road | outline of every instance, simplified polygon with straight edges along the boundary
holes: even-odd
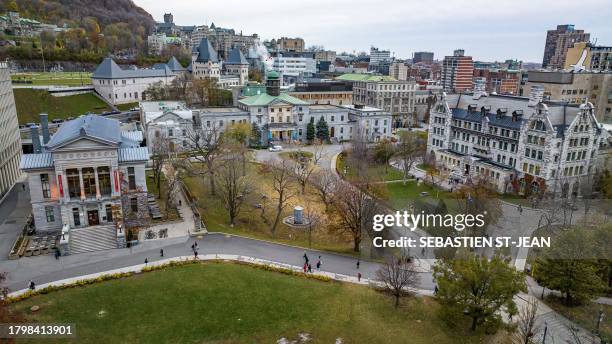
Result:
[[[17,183],[3,201],[0,205],[0,261],[8,260],[8,256],[13,245],[21,232],[23,227],[30,212],[30,205],[29,190],[26,183],[25,191],[21,183]]]

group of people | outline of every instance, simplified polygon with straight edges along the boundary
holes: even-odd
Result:
[[[304,257],[304,262],[303,269],[304,273],[312,273],[312,266],[309,260],[309,258],[306,252],[304,252],[303,259]],[[322,262],[320,254],[316,263],[316,270],[319,271],[321,270]]]

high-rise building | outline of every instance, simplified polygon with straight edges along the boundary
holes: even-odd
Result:
[[[371,47],[370,52],[370,65],[377,65],[381,63],[382,62],[391,60],[391,52],[388,50],[381,50],[375,47]]]
[[[412,61],[414,64],[419,63],[423,63],[429,65],[433,64],[434,53],[432,52],[415,52],[413,57],[413,61]]]
[[[576,71],[585,70],[596,72],[612,72],[612,46],[596,46],[586,42],[578,42],[580,43],[575,43],[573,47],[567,50],[564,69],[575,69]]]
[[[441,81],[444,91],[449,92],[459,93],[472,90],[473,86],[473,77],[474,63],[471,56],[465,56],[463,49],[458,49],[454,51],[453,56],[446,56],[443,61],[441,76]]]
[[[491,68],[474,68],[474,80],[479,79],[484,80],[485,91],[492,94],[511,95],[519,95],[520,70]]]
[[[556,30],[548,30],[544,50],[542,68],[557,69],[563,68],[568,48],[573,47],[575,43],[582,42],[588,42],[590,37],[590,33],[585,33],[584,30],[576,30],[572,24],[568,24],[564,25],[557,25]]]
[[[408,68],[403,61],[395,61],[389,65],[389,76],[390,76],[398,80],[408,80]]]
[[[15,104],[12,88],[9,68],[7,62],[0,62],[0,104],[3,104],[0,108],[0,123],[4,123],[0,128],[0,200],[10,190],[20,175],[19,165],[21,154],[21,149],[20,134]]]

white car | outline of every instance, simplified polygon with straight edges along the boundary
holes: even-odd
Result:
[[[272,152],[278,152],[283,150],[282,146],[278,145],[273,146],[269,147],[269,151]]]

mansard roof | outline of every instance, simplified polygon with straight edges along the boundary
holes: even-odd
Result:
[[[248,65],[248,62],[245,57],[241,50],[238,48],[234,48],[234,49],[230,51],[229,57],[227,61],[226,60],[226,64],[241,65]]]
[[[195,62],[219,62],[217,53],[212,46],[208,38],[204,37],[200,42],[199,46],[194,49],[198,55]]]
[[[511,115],[507,115],[499,116],[495,113],[491,113],[487,112],[486,115],[489,121],[490,125],[507,128],[515,130],[520,130],[521,125],[527,120],[521,118],[513,120]],[[450,111],[452,111],[453,119],[457,119],[480,123],[482,119],[482,114],[479,108],[474,111],[468,111],[467,109],[455,108]]]
[[[266,106],[272,103],[277,102],[284,102],[293,105],[308,105],[308,103],[299,99],[289,95],[286,93],[282,93],[278,96],[272,96],[266,93],[261,94],[252,96],[241,99],[239,102],[248,106]]]
[[[172,71],[164,65],[158,65],[151,69],[129,69],[125,70],[120,67],[109,57],[106,57],[94,72],[92,76],[93,79],[110,79],[133,78],[161,77],[174,75]]]

